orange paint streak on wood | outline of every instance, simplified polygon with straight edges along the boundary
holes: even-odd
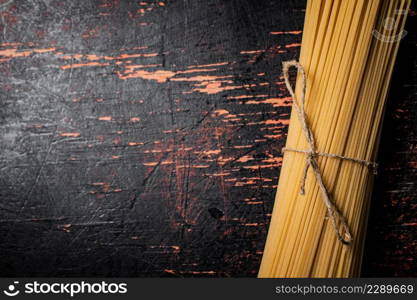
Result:
[[[245,225],[243,226],[256,227],[260,225],[261,224],[257,223],[247,223],[242,225]]]
[[[244,169],[251,169],[256,170],[266,168],[275,168],[280,166],[281,164],[281,163],[279,164],[275,164],[259,165],[247,166],[243,166]]]
[[[252,156],[249,156],[248,155],[240,157],[237,161],[238,162],[244,163],[254,159]]]
[[[217,69],[212,69],[214,68],[209,69],[205,69],[201,68],[202,69],[197,68],[195,69],[191,69],[183,71],[178,71],[175,73],[180,74],[186,74],[200,72],[210,72],[217,71]]]
[[[33,51],[36,53],[43,53],[52,52],[56,50],[56,48],[45,48],[41,49],[34,49]]]
[[[263,100],[253,100],[247,101],[244,103],[241,104],[271,104],[274,106],[272,107],[286,106],[290,106],[292,105],[291,100],[292,100],[291,97],[284,97],[280,98],[270,98]]]
[[[136,54],[122,54],[118,56],[114,57],[117,59],[136,58],[134,57],[153,57],[158,56],[158,53],[140,53]]]
[[[112,117],[110,116],[101,116],[103,117],[99,117],[98,120],[105,121],[111,121],[112,119]]]
[[[135,146],[144,145],[144,143],[140,142],[130,142],[129,141],[128,146]]]
[[[64,133],[60,133],[60,136],[69,137],[79,137],[81,134],[77,132],[62,132]]]
[[[188,77],[172,78],[172,81],[192,82],[194,81],[199,82],[211,82],[215,81],[216,82],[220,82],[217,80],[220,80],[234,77],[231,75],[219,76],[205,75],[202,75],[198,76]]]
[[[19,51],[15,48],[10,48],[12,49],[8,49],[0,50],[0,56],[9,57],[7,58],[22,57],[26,57],[32,54],[34,52],[32,51]]]
[[[195,151],[194,153],[198,154],[207,155],[207,156],[212,155],[216,155],[221,153],[221,151],[219,148],[218,150],[214,150],[200,151]]]
[[[238,96],[228,96],[226,99],[232,100],[230,99],[240,99],[257,98],[261,98],[268,97],[268,95],[240,95]]]
[[[253,145],[237,145],[232,147],[235,149],[244,149],[253,147]]]
[[[5,43],[0,43],[0,46],[3,47],[9,47],[7,46],[16,47],[24,44],[17,42],[3,42]]]
[[[107,66],[110,64],[108,63],[90,62],[88,63],[70,64],[61,66],[60,68],[63,70],[67,69],[71,69],[83,67],[87,67],[102,66]]]
[[[262,122],[260,122],[266,125],[279,124],[284,124],[285,121],[288,121],[286,120],[266,120]]]
[[[159,67],[162,65],[160,64],[140,64],[138,65],[127,65],[125,66],[126,70],[125,73],[131,72],[138,68],[146,68]],[[122,63],[121,61],[120,63]]]
[[[275,135],[264,135],[264,137],[271,139],[278,139],[282,138],[282,134],[277,134]]]
[[[79,60],[84,56],[81,54],[75,54],[73,55],[64,55],[59,58],[67,60],[74,59]]]
[[[229,111],[228,111],[224,109],[218,109],[220,110],[216,110],[213,112],[219,115],[222,115],[229,114]]]
[[[242,88],[242,86],[222,86],[222,81],[216,81],[212,82],[207,82],[197,85],[198,86],[203,86],[192,89],[192,92],[197,92],[209,94],[216,94],[225,91],[237,89]]]
[[[264,50],[246,50],[244,51],[240,51],[240,54],[260,54],[266,51]]]
[[[139,70],[132,73],[123,75],[124,74],[118,73],[118,77],[121,79],[134,78],[140,78],[148,80],[154,80],[160,83],[166,82],[167,80],[176,75],[176,73],[175,72],[159,70],[152,72],[143,70]]]
[[[299,47],[301,46],[301,43],[291,43],[293,44],[289,44],[284,47],[288,48]]]
[[[186,67],[190,69],[191,68],[204,68],[208,67],[223,66],[229,64],[229,62],[222,62],[218,63],[209,64],[197,65],[193,65]]]
[[[207,176],[219,177],[228,176],[232,174],[228,172],[227,172],[223,172],[219,173],[207,174]]]
[[[289,34],[298,35],[302,33],[302,31],[278,31],[274,32],[270,32],[271,35],[278,35]]]

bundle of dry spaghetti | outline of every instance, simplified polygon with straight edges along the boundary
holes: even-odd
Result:
[[[270,227],[258,277],[350,277],[359,275],[375,164],[384,106],[399,42],[404,35],[403,28],[411,0],[308,0],[299,64],[292,62],[284,64],[283,71],[289,91],[294,101],[282,167]],[[289,80],[289,69],[293,69],[298,74],[294,93]]]

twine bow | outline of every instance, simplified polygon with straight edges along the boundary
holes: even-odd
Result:
[[[346,219],[333,202],[323,180],[321,172],[317,162],[317,157],[320,156],[336,158],[362,164],[373,169],[375,175],[377,165],[376,163],[364,160],[342,156],[342,155],[331,154],[318,152],[316,148],[314,135],[308,124],[304,108],[306,89],[306,76],[305,71],[302,65],[296,61],[288,61],[283,63],[283,73],[286,86],[293,100],[293,106],[297,113],[298,118],[301,124],[303,132],[307,141],[309,148],[308,150],[301,150],[290,148],[283,148],[283,152],[288,151],[306,154],[306,162],[301,181],[300,194],[305,195],[305,185],[308,169],[311,168],[322,193],[322,197],[327,209],[328,215],[331,221],[338,239],[340,241],[344,244],[349,245],[353,239],[349,226]],[[300,101],[297,101],[294,91],[289,80],[289,74],[288,72],[290,67],[295,67],[301,75],[301,86],[302,88]]]

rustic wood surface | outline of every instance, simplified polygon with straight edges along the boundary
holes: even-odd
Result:
[[[0,276],[116,276],[227,277],[256,276],[265,240],[281,163],[281,149],[285,142],[291,103],[281,78],[281,61],[298,58],[305,10],[305,1],[194,0],[168,1],[88,0],[61,1],[55,0],[0,0],[0,163]],[[381,148],[381,166],[373,199],[363,274],[367,276],[417,276],[416,256],[417,154],[417,21],[415,5],[406,28],[409,33],[404,39],[391,94]]]

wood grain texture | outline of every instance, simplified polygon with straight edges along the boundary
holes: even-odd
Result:
[[[281,148],[284,142],[290,104],[280,77],[280,62],[298,57],[305,2],[255,1],[26,1],[13,1],[2,7],[1,82],[2,91],[1,136],[1,218],[0,222],[1,250],[0,274],[4,276],[82,276],[255,276],[262,252],[279,172]]]
[[[266,237],[281,161],[281,150],[285,140],[291,103],[281,78],[281,62],[298,57],[304,17],[305,1],[229,1],[208,0],[158,1],[98,0],[36,0],[6,1],[0,2],[0,148],[0,276],[202,276],[225,277],[256,276]],[[402,225],[416,222],[415,166],[416,158],[416,30],[414,9],[405,43],[410,49],[403,51],[392,95],[385,128],[378,187],[378,199],[373,207],[369,238],[376,238],[367,247],[372,254],[366,260],[364,274],[383,276],[416,274],[415,253],[415,225]],[[395,253],[401,247],[401,256]]]

